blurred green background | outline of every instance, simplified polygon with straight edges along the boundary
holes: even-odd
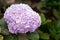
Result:
[[[60,0],[0,0],[0,40],[60,40]],[[17,3],[24,3],[30,5],[33,10],[37,12],[38,12],[41,17],[42,23],[41,25],[35,32],[31,33],[21,34],[17,34],[17,35],[9,33],[7,27],[7,26],[4,20],[3,19],[4,13],[7,8],[12,4],[16,4]]]

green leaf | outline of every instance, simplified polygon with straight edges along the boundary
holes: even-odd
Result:
[[[4,14],[0,13],[0,19],[4,16],[2,15]]]
[[[42,16],[41,17],[42,25],[43,25],[49,22],[52,22],[50,19],[46,20],[45,15],[42,13],[38,15]]]
[[[60,38],[59,34],[60,36],[60,20],[57,20],[55,21],[51,24],[51,26],[49,30],[51,36],[56,39],[56,40]]]
[[[45,39],[45,40],[49,39],[50,35],[49,37],[49,34],[41,32],[42,33],[38,33],[40,34],[40,39]]]
[[[0,29],[0,34],[1,32],[1,27]]]
[[[3,17],[1,20],[0,18],[0,26],[1,26],[5,28],[7,28],[7,25]]]
[[[45,21],[44,24],[46,24],[51,22],[53,21],[49,19]]]
[[[18,36],[16,35],[7,35],[9,36],[5,36],[4,39],[5,40],[18,40]]]
[[[44,7],[45,5],[44,6],[45,3],[41,1],[42,2],[38,2],[37,6],[40,8]]]
[[[10,34],[8,30],[6,22],[5,23],[4,18],[2,18],[1,20],[0,18],[0,23],[1,33],[5,35],[9,35]]]
[[[56,34],[58,35],[55,35],[55,39],[58,40],[60,39],[60,34]]]
[[[28,35],[21,33],[23,34],[19,34],[18,37],[19,40],[29,40],[27,36]]]
[[[53,22],[51,29],[54,33],[60,33],[60,20],[57,20]]]
[[[3,40],[3,36],[1,34],[0,36],[0,40]]]
[[[39,36],[38,32],[32,32],[34,33],[29,33],[28,36],[30,40],[39,40]]]
[[[53,10],[53,12],[54,16],[58,19],[60,19],[60,12],[56,10]]]
[[[41,18],[42,23],[43,25],[46,20],[45,15],[42,13],[38,15],[42,16],[41,17]]]

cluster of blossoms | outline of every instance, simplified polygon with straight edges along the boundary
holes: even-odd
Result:
[[[41,19],[39,15],[37,15],[39,14],[32,10],[32,9],[29,5],[25,4],[21,4],[23,3],[19,4],[13,4],[9,7],[6,9],[4,16],[4,18],[8,25],[9,32],[13,33],[17,34],[15,33],[20,33],[33,32],[41,25]]]

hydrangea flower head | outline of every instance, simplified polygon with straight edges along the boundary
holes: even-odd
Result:
[[[33,11],[31,7],[29,5],[25,4],[21,4],[23,3],[19,4],[12,4],[11,6],[6,9],[4,16],[4,18],[8,25],[9,32],[12,33],[21,33],[34,32],[41,24],[41,19],[37,12]]]

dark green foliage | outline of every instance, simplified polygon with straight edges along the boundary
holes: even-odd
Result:
[[[38,32],[32,32],[34,33],[29,33],[28,36],[30,40],[39,40],[39,36]]]
[[[5,40],[18,40],[18,36],[16,35],[7,35],[9,36],[5,36],[4,39]]]

